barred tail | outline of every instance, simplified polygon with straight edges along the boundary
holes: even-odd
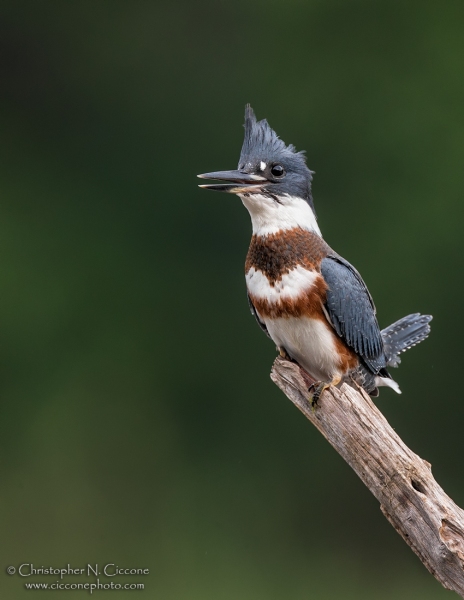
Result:
[[[387,366],[396,367],[400,364],[399,354],[416,345],[428,337],[430,330],[429,324],[432,319],[432,315],[422,315],[417,313],[406,316],[380,332],[384,343],[385,352],[387,359]]]

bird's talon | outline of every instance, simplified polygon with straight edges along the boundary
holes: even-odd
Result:
[[[322,392],[331,385],[320,381],[312,384],[308,389],[309,393],[314,390],[310,398],[311,408],[315,411]]]
[[[279,353],[282,358],[290,361],[292,360],[288,353],[287,352],[284,347],[279,347],[277,348],[279,352]]]

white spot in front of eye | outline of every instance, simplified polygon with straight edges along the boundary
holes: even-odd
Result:
[[[266,164],[265,162],[261,161],[260,164],[260,170],[263,171],[265,170],[267,165]]]

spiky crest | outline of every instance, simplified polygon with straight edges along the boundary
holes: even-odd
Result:
[[[272,161],[276,161],[290,159],[292,163],[297,162],[306,168],[306,162],[304,151],[297,152],[295,147],[291,144],[287,146],[270,126],[266,119],[257,121],[254,111],[248,103],[245,110],[245,135],[240,157],[239,167],[242,167],[257,160]]]

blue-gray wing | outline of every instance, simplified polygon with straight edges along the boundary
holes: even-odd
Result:
[[[338,256],[323,258],[321,265],[321,273],[328,286],[327,297],[325,308],[336,332],[362,359],[369,369],[374,373],[378,373],[387,366],[383,343],[376,316],[375,307],[371,296],[365,284],[357,270],[349,262]]]

